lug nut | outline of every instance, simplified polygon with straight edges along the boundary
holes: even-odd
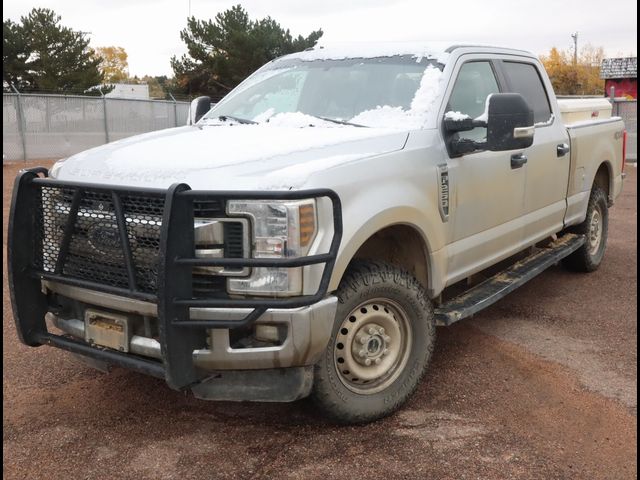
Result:
[[[378,330],[378,332],[380,335],[384,335],[385,331],[384,328],[380,327]]]
[[[382,355],[388,355],[389,353],[389,349],[385,348],[382,353]]]
[[[366,356],[366,351],[364,350],[360,350],[358,354],[361,358],[367,357]]]
[[[370,366],[372,362],[371,363],[371,359],[367,358],[365,361],[365,365],[368,366]]]
[[[375,364],[378,365],[381,363],[381,359],[380,358],[376,358],[375,360]]]
[[[383,338],[386,343],[390,343],[391,337],[386,335],[384,336],[383,337]]]
[[[368,332],[371,336],[372,335],[376,334],[376,329],[373,327],[369,327]]]
[[[364,345],[365,344],[367,343],[367,339],[366,335],[361,335],[358,339],[359,342]]]

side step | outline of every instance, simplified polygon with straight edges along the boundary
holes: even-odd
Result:
[[[584,235],[566,234],[539,251],[528,257],[519,261],[507,269],[475,286],[461,295],[452,299],[435,310],[436,325],[446,326],[470,316],[493,304],[562,259],[575,251],[585,243]]]

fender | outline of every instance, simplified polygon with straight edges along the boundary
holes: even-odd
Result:
[[[349,264],[360,247],[377,232],[394,225],[405,225],[414,229],[419,235],[423,242],[425,256],[427,261],[427,275],[429,291],[433,291],[438,278],[444,278],[444,265],[434,260],[432,253],[444,245],[444,236],[441,228],[437,229],[437,225],[441,220],[437,205],[422,195],[425,207],[421,209],[409,205],[390,207],[371,215],[364,217],[360,213],[360,218],[365,218],[360,227],[344,237],[329,285],[329,291],[336,290]],[[352,212],[361,212],[369,200],[367,195],[363,195],[356,204],[351,205],[345,209],[345,218],[357,214]]]

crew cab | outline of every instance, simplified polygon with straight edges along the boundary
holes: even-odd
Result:
[[[11,300],[19,338],[29,346],[56,346],[90,359],[95,365],[125,367],[165,379],[171,389],[191,390],[197,398],[217,400],[293,401],[310,395],[325,414],[344,423],[373,421],[398,409],[418,385],[430,362],[438,325],[446,326],[477,313],[560,260],[570,269],[590,273],[603,262],[608,230],[608,211],[623,188],[625,126],[602,101],[557,101],[543,66],[535,56],[524,51],[484,46],[383,44],[317,47],[273,60],[245,80],[212,108],[208,96],[193,100],[190,125],[119,140],[60,160],[51,168],[24,169],[15,180],[8,242]]]

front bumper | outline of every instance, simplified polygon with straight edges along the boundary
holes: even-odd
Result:
[[[7,248],[10,292],[16,328],[21,341],[30,346],[51,345],[109,364],[125,367],[164,379],[174,389],[194,388],[199,384],[211,384],[211,371],[256,370],[257,384],[274,383],[265,376],[262,381],[256,369],[279,368],[285,372],[304,366],[304,375],[283,373],[284,385],[293,381],[302,382],[301,391],[308,391],[308,365],[314,362],[328,341],[336,305],[334,298],[326,296],[342,233],[340,198],[332,190],[318,190],[275,192],[227,192],[193,191],[185,184],[175,184],[167,190],[120,187],[60,181],[48,178],[46,169],[23,170],[15,180],[10,216]],[[195,259],[193,238],[194,206],[196,202],[223,202],[230,199],[294,199],[311,198],[328,198],[333,206],[333,234],[328,252],[299,258],[267,259],[243,258]],[[53,317],[57,312],[52,308],[50,291],[55,285],[110,296],[132,305],[152,305],[158,328],[157,338],[138,339],[134,336],[130,353],[92,345],[75,337],[81,337],[81,320],[70,317],[55,320],[66,335],[57,335],[48,330],[45,317]],[[324,263],[321,281],[316,293],[288,298],[230,298],[226,296],[197,297],[192,290],[192,268],[197,267],[306,267]],[[65,267],[67,253],[77,231],[78,208],[82,209],[84,198],[98,195],[113,204],[112,223],[118,225],[109,241],[120,250],[128,276],[128,284],[113,286],[68,274]],[[129,196],[143,198],[147,195],[163,202],[160,226],[159,255],[156,292],[143,291],[137,282],[128,217],[122,202]],[[57,258],[52,260],[56,270],[43,268],[36,258],[43,253],[38,221],[42,222],[44,189],[62,191],[72,199],[63,225]],[[289,334],[282,345],[238,352],[229,345],[229,330],[249,327],[258,321],[286,324]],[[207,388],[205,398],[224,398]],[[132,310],[105,305],[116,310],[135,312],[137,307]],[[228,373],[229,378],[246,378],[236,376]],[[87,305],[101,305],[88,300]]]
[[[269,309],[255,321],[254,326],[267,325],[282,327],[286,333],[285,339],[280,345],[270,346],[233,348],[230,342],[230,329],[208,329],[207,348],[193,350],[193,363],[199,369],[206,371],[263,369],[296,367],[312,365],[318,361],[330,338],[337,307],[337,297],[329,296],[313,305],[292,309]],[[157,308],[154,304],[43,280],[43,290],[89,305],[106,308],[127,314],[142,315],[157,319]],[[129,341],[129,351],[134,354],[162,360],[161,344],[157,339],[134,334]],[[251,311],[247,309],[193,308],[190,313],[192,319],[220,318],[230,321],[239,321]],[[64,318],[49,312],[47,316],[54,325],[65,333],[79,339],[85,340],[85,323],[83,319],[75,318]]]

